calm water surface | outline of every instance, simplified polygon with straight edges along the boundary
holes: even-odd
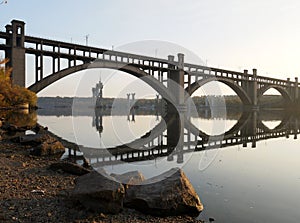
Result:
[[[287,138],[288,133],[292,133],[296,123],[295,119],[284,120],[284,115],[273,115],[269,116],[265,114],[256,114],[257,120],[255,126],[258,132],[266,132],[270,139],[257,139],[256,146],[252,149],[253,142],[247,142],[247,147],[243,147],[243,144],[238,142],[241,137],[237,134],[243,130],[233,131],[233,135],[226,136],[238,122],[240,115],[234,115],[228,119],[203,117],[191,117],[190,122],[204,134],[209,136],[223,134],[232,141],[232,145],[224,145],[224,148],[210,149],[194,152],[189,152],[188,147],[192,148],[195,144],[191,146],[184,145],[182,149],[171,155],[150,160],[138,161],[131,163],[121,162],[111,162],[102,166],[110,173],[122,173],[132,170],[140,170],[147,178],[159,174],[173,167],[182,167],[198,193],[205,209],[198,218],[202,219],[215,218],[217,222],[245,222],[278,223],[285,222],[298,223],[300,219],[299,205],[300,197],[300,147],[299,141],[293,133]],[[70,141],[89,147],[101,149],[118,146],[131,142],[143,137],[164,120],[154,115],[136,115],[133,122],[131,116],[102,116],[101,128],[95,124],[95,116],[62,116],[38,115],[38,122],[43,125],[48,126],[50,131]],[[250,140],[251,124],[250,127],[243,127],[248,132],[244,138]],[[185,142],[189,140],[194,141],[193,136],[189,138],[185,129],[183,138]],[[286,130],[286,135],[270,137],[274,132],[281,132]],[[162,136],[159,141],[152,143],[167,142],[166,137]],[[253,124],[251,115],[248,122]],[[168,134],[162,129],[162,135]],[[91,159],[92,163],[98,160]],[[261,137],[265,134],[260,133]]]

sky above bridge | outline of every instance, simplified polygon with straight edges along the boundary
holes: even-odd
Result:
[[[130,0],[123,1],[119,0],[107,1],[91,0],[87,1],[77,0],[49,1],[27,0],[8,0],[6,4],[0,4],[0,22],[1,31],[13,19],[18,19],[26,22],[26,34],[46,38],[76,43],[85,45],[88,41],[88,45],[118,50],[118,49],[165,58],[170,53],[174,53],[178,50],[185,51],[187,61],[203,63],[209,66],[240,71],[247,69],[258,68],[258,74],[281,79],[300,77],[300,13],[300,2],[296,0],[226,0],[187,0],[183,1],[175,0],[154,0],[150,1]],[[64,89],[59,95],[72,96],[80,91],[80,95],[86,96],[91,95],[90,89],[81,89],[75,93],[79,80],[85,79],[84,74],[68,77],[45,90],[39,95],[58,95],[58,89]],[[127,81],[113,81],[115,88],[106,89],[105,93],[109,96],[115,96],[115,89],[121,89],[123,85],[130,82],[130,76]],[[94,75],[87,85],[91,85],[99,79],[99,72],[103,74],[101,78],[109,84],[107,71],[97,71],[98,75]],[[29,77],[27,81],[30,83],[33,79]],[[140,90],[131,88],[132,92]],[[173,44],[179,45],[177,49]],[[33,58],[28,58],[29,62]],[[146,42],[150,40],[156,41]]]

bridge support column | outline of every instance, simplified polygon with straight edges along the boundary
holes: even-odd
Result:
[[[294,102],[297,103],[299,99],[299,94],[298,81],[298,77],[295,77],[295,81],[294,92]]]
[[[293,90],[292,90],[290,78],[287,78],[287,91],[289,95],[292,95]]]
[[[252,148],[256,148],[257,134],[257,125],[258,115],[257,111],[252,111],[251,116],[248,123],[247,123],[243,129],[241,129],[242,143],[243,147],[247,147],[247,144],[249,141],[248,137],[250,136],[251,140],[251,146]]]
[[[5,57],[10,59],[9,63],[7,65],[13,68],[12,75],[11,73],[11,78],[12,84],[21,85],[19,86],[25,87],[25,50],[24,46],[25,38],[25,25],[24,21],[12,20],[11,25],[7,25],[6,28],[6,32],[10,34],[10,38],[6,40],[6,44],[10,46],[10,49],[6,50],[5,55]]]
[[[245,79],[241,82],[241,85],[244,91],[248,93],[249,89],[249,85],[248,87],[249,83],[249,79],[248,70],[244,70],[244,75]]]
[[[252,122],[250,126],[250,130],[252,141],[252,148],[256,148],[256,144],[257,138],[256,140],[257,134],[257,111],[254,111],[252,114]]]
[[[169,147],[173,147],[177,146],[177,145],[180,140],[181,136],[181,132],[183,125],[181,122],[180,114],[169,114],[169,112],[165,118],[165,120],[167,124],[167,144]]]
[[[253,80],[249,81],[248,91],[247,92],[250,97],[250,98],[252,102],[252,109],[256,110],[257,108],[258,110],[258,102],[257,104],[258,99],[257,90],[258,92],[257,75],[257,70],[255,69],[253,69],[253,74],[252,79]]]
[[[182,110],[186,110],[186,106],[184,104],[184,69],[183,71],[184,63],[184,55],[179,53],[178,56],[178,63],[177,67],[174,61],[174,56],[168,56],[169,64],[169,68],[170,70],[168,74],[168,88],[169,94],[175,101],[168,100],[167,103],[167,111],[166,120],[168,124],[167,127],[167,143],[170,149],[180,148],[183,140],[183,126],[184,126],[182,114]]]
[[[168,86],[169,94],[173,96],[175,101],[171,102],[168,102],[168,113],[177,113],[179,109],[180,110],[186,110],[186,107],[184,103],[184,69],[183,71],[184,63],[184,54],[179,53],[178,56],[178,66],[173,65],[174,61],[174,56],[169,56],[169,61],[170,63],[169,68],[172,68],[171,69],[168,74]]]

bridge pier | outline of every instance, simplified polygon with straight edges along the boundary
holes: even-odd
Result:
[[[286,90],[290,97],[291,101],[291,103],[285,105],[290,106],[297,106],[299,103],[299,96],[298,77],[295,77],[295,82],[291,82],[290,78],[287,78],[287,82],[286,86],[287,84]]]
[[[251,78],[250,77],[248,73],[248,70],[244,70],[244,73],[246,80],[241,82],[241,86],[245,92],[246,92],[249,97],[251,101],[250,108],[253,110],[257,110],[258,108],[258,90],[257,73],[257,69],[253,69],[253,74]]]
[[[178,56],[178,64],[176,67],[174,61],[174,56],[170,55],[168,57],[169,63],[168,81],[168,88],[169,94],[173,96],[175,101],[168,101],[167,104],[168,113],[178,113],[179,110],[186,110],[185,100],[184,93],[185,92],[184,87],[184,69],[183,71],[184,63],[184,54],[179,53]]]
[[[241,82],[241,86],[244,90],[244,91],[248,93],[249,89],[249,77],[248,70],[244,70],[244,79],[246,80]]]
[[[175,101],[171,101],[170,97],[167,101],[167,113],[166,117],[167,127],[167,143],[170,149],[174,149],[182,146],[183,138],[182,134],[184,129],[183,117],[182,111],[186,110],[184,94],[184,54],[178,53],[178,62],[177,67],[174,61],[174,56],[170,55],[168,56],[169,66],[168,79],[167,86],[169,95],[173,97]]]
[[[297,103],[299,99],[299,90],[298,83],[299,85],[298,81],[298,77],[295,77],[295,81],[294,92],[294,103]]]
[[[20,86],[25,87],[25,50],[24,46],[25,40],[25,25],[24,21],[12,20],[10,25],[6,25],[6,33],[10,33],[9,37],[11,38],[6,39],[6,46],[7,44],[10,48],[5,50],[5,57],[10,59],[9,63],[6,65],[13,68],[12,75],[11,73],[11,78],[12,84],[15,84]]]
[[[242,142],[243,147],[247,147],[247,143],[248,139],[246,138],[251,137],[251,146],[252,148],[256,148],[257,134],[258,133],[257,131],[258,113],[258,111],[254,110],[256,111],[252,111],[251,116],[248,123],[245,128],[244,127],[241,131],[241,135],[243,139],[243,144]]]
[[[258,99],[257,90],[258,92],[257,77],[257,70],[255,69],[253,69],[253,74],[252,79],[249,83],[250,87],[249,85],[249,92],[248,92],[250,96],[252,103],[252,107],[253,109],[257,109],[258,107],[257,103]]]

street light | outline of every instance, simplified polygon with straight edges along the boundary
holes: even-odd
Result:
[[[86,36],[85,34],[86,46],[88,46],[88,42],[89,34],[87,34]]]

